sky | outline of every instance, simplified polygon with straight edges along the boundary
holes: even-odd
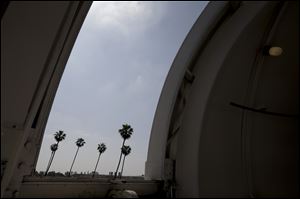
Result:
[[[159,97],[166,77],[172,63],[181,45],[190,29],[208,3],[203,1],[149,2],[110,2],[100,1],[93,3],[83,24],[71,53],[55,97],[46,128],[36,168],[37,171],[45,171],[51,152],[49,146],[55,142],[54,133],[59,130],[63,130],[66,134],[66,139],[60,142],[52,164],[50,170],[63,173],[69,170],[77,148],[75,143],[78,138],[83,138],[87,143],[80,148],[72,170],[78,172],[93,172],[98,156],[97,147],[99,143],[106,143],[107,149],[101,156],[97,170],[101,174],[107,174],[111,171],[115,172],[119,158],[122,139],[118,131],[124,123],[130,124],[134,131],[131,138],[124,145],[130,145],[132,149],[130,154],[126,158],[123,175],[138,176],[144,174],[145,163],[147,158],[147,153],[152,124]]]

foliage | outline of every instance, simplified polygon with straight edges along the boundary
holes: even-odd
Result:
[[[83,138],[78,138],[76,142],[75,142],[78,147],[81,147],[86,143]]]
[[[60,130],[53,135],[56,137],[54,137],[57,142],[60,142],[65,139],[66,135],[62,130]]]
[[[131,151],[131,147],[129,146],[124,145],[121,150],[123,155],[127,156],[128,155],[129,155]]]
[[[105,144],[103,143],[99,144],[98,145],[97,150],[98,150],[100,154],[101,152],[101,154],[105,152],[106,148],[107,149]]]

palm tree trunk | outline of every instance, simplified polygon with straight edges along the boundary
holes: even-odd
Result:
[[[124,165],[125,160],[126,156],[124,154],[123,160],[121,172],[120,179],[122,177]]]
[[[50,157],[50,158],[47,165],[45,172],[45,174],[48,172],[49,166],[54,152],[52,150]]]
[[[54,151],[51,161],[49,167],[49,171],[51,166],[51,165],[53,161],[56,151]]]
[[[71,171],[74,163],[77,155],[78,153],[79,147],[78,147],[75,155],[70,169],[69,176],[71,175]]]
[[[56,151],[54,151],[49,165],[45,174],[45,176],[46,176],[50,168],[54,158]]]
[[[124,146],[125,140],[124,138],[123,143],[121,149],[120,157],[119,160],[118,164],[114,177],[115,180],[117,176],[117,174],[121,160],[122,154],[122,147]]]
[[[98,164],[101,154],[100,152],[98,158],[98,159],[96,164],[94,172],[92,177],[96,176],[95,175],[95,174]]]
[[[44,176],[46,176],[49,170],[51,162],[52,162],[54,151],[52,151],[48,164],[46,168],[46,170]]]
[[[52,152],[48,165],[46,170],[45,175],[46,176],[49,170],[51,165],[56,151],[52,151]],[[58,148],[59,141],[56,143],[57,145]]]

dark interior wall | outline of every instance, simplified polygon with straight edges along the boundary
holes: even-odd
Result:
[[[277,57],[267,56],[263,60],[259,70],[254,81],[257,85],[251,91],[253,98],[250,102],[253,107],[265,107],[267,111],[286,115],[275,115],[247,112],[245,120],[245,130],[249,136],[249,155],[250,165],[252,172],[248,174],[251,175],[253,183],[252,189],[255,196],[262,197],[292,197],[299,196],[299,2],[287,2],[283,8],[282,13],[274,30],[274,34],[270,36],[269,44],[273,46],[280,46],[283,50],[282,55]]]
[[[194,71],[195,79],[190,89],[185,110],[176,145],[176,168],[177,196],[210,197],[299,197],[299,116],[299,2],[287,2],[283,4],[277,2],[261,3],[243,2],[237,12],[225,21],[214,36],[200,57]],[[283,49],[283,54],[277,57],[263,55],[263,49],[264,45],[278,46]],[[241,107],[233,106],[232,103],[241,105]],[[235,33],[237,36],[231,40]],[[239,30],[239,26],[245,26]],[[237,31],[241,31],[238,35]]]

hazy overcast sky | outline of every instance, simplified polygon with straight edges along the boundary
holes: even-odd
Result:
[[[53,135],[57,130],[62,130],[67,134],[65,140],[60,143],[52,164],[50,170],[64,172],[69,170],[77,148],[74,142],[80,137],[86,140],[86,145],[80,148],[77,158],[72,170],[79,172],[93,171],[98,156],[97,143],[105,142],[107,148],[106,152],[102,154],[97,171],[102,174],[107,174],[111,171],[115,171],[118,161],[122,139],[118,132],[124,122],[130,124],[134,130],[132,137],[126,141],[126,145],[130,145],[132,149],[131,154],[127,156],[124,168],[124,175],[139,175],[144,174],[144,170],[153,118],[164,81],[175,56],[190,29],[208,2],[190,2],[186,1],[178,2],[107,2],[101,1],[93,3],[79,34],[69,59],[57,92],[47,125],[37,166],[37,171],[45,171],[50,155],[50,145],[56,142]]]

